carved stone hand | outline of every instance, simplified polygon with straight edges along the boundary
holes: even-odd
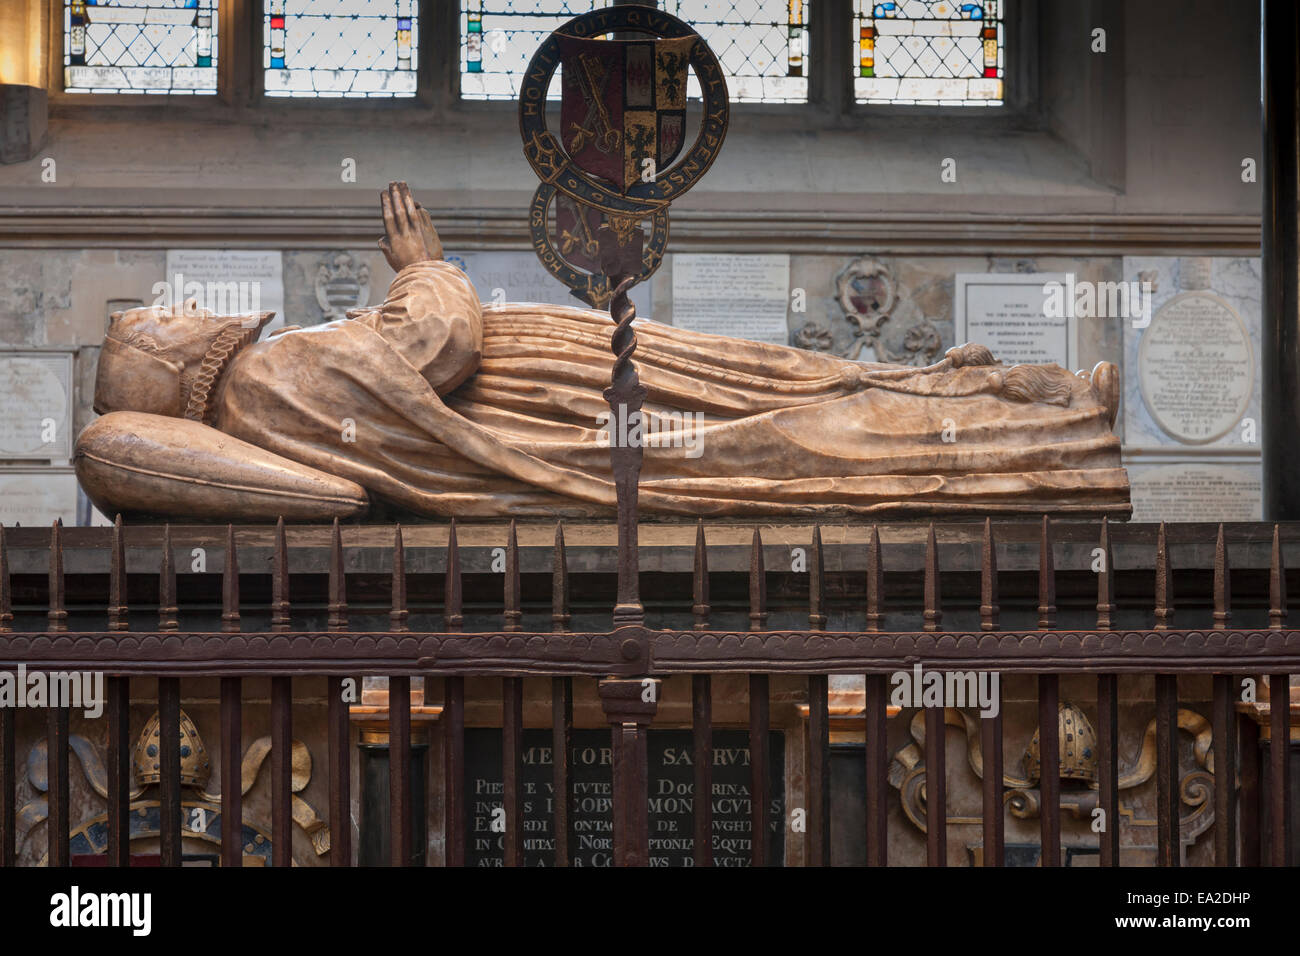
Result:
[[[386,234],[378,243],[391,267],[397,271],[417,262],[443,259],[443,251],[441,243],[427,211],[413,199],[406,182],[393,182],[380,194]]]

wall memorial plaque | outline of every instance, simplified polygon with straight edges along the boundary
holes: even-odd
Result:
[[[971,342],[986,345],[997,359],[1008,365],[1054,363],[1073,371],[1077,360],[1077,319],[1073,314],[1073,297],[1065,291],[1073,286],[1065,274],[1038,273],[989,274],[957,274],[954,301],[954,337],[956,345]],[[1059,283],[1066,314],[1057,317],[1049,316],[1047,283]]]
[[[1241,316],[1222,298],[1206,290],[1178,294],[1159,309],[1142,336],[1139,348],[1139,376],[1143,400],[1156,423],[1169,435],[1185,444],[1204,444],[1222,437],[1239,423],[1249,406],[1254,386],[1254,361],[1250,340]]]
[[[1128,463],[1127,467],[1131,483],[1134,521],[1187,521],[1198,522],[1259,521],[1262,513],[1262,489],[1260,469],[1257,464],[1227,464],[1197,463],[1145,464]]]
[[[466,273],[483,303],[504,302],[534,302],[569,306],[577,308],[591,307],[574,297],[566,287],[541,264],[536,255],[530,252],[484,251],[446,254],[445,259]],[[629,297],[636,307],[638,317],[652,318],[651,283],[641,283],[632,288]]]
[[[1150,291],[1144,320],[1122,322],[1124,361],[1123,403],[1125,449],[1131,453],[1159,449],[1182,449],[1177,461],[1188,461],[1193,448],[1209,462],[1217,454],[1240,453],[1258,456],[1261,403],[1259,360],[1261,352],[1261,266],[1259,258],[1185,257],[1124,257],[1124,282],[1140,284]]]
[[[648,738],[650,866],[690,866],[693,862],[693,736],[691,731],[649,730]],[[608,730],[574,730],[571,764],[574,809],[570,837],[571,863],[575,866],[612,866],[613,855],[611,735]],[[715,866],[749,866],[750,842],[750,770],[747,730],[715,730],[713,734],[713,858]],[[504,861],[504,837],[492,829],[494,808],[502,807],[502,732],[498,729],[466,729],[466,863],[471,866],[501,866]],[[523,737],[524,858],[526,865],[553,865],[552,735],[549,730],[525,730]],[[770,861],[777,864],[784,858],[784,733],[775,730],[770,736]]]
[[[0,353],[0,459],[68,460],[72,453],[72,403],[70,399],[72,385],[73,357],[72,352],[10,351]]]
[[[19,525],[26,527],[48,527],[58,518],[67,526],[77,525],[78,515],[78,483],[72,468],[44,468],[40,469],[7,469],[0,472],[0,523],[9,528]]]
[[[789,287],[790,261],[788,255],[675,254],[671,259],[673,296],[672,325],[689,330],[744,338],[776,345],[789,345],[790,333],[787,318],[790,306]]]
[[[281,251],[173,249],[167,250],[164,301],[176,303],[195,298],[200,306],[221,314],[235,314],[263,310],[276,312],[275,318],[264,327],[262,337],[286,324],[301,324],[304,316],[286,320],[282,256]],[[159,287],[155,287],[154,298],[159,297]]]

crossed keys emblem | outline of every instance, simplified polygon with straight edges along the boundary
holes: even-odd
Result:
[[[716,55],[690,25],[655,8],[632,4],[616,4],[574,17],[544,39],[526,68],[519,93],[519,125],[525,156],[540,180],[529,209],[530,242],[544,267],[581,300],[598,309],[608,306],[623,324],[628,288],[652,275],[662,261],[668,238],[668,206],[703,176],[719,152],[727,128],[729,108],[726,81]],[[689,147],[686,135],[688,75],[696,75],[702,96],[697,137]],[[547,127],[549,86],[560,66],[563,70],[558,137]]]
[[[586,260],[594,262],[599,258],[599,244],[588,221],[586,207],[580,205],[566,195],[560,195],[556,201],[557,211],[564,208],[573,220],[573,227],[572,231],[561,225],[557,226],[560,242],[559,251],[561,255],[573,259],[575,251]]]
[[[581,54],[577,59],[579,66],[576,79],[588,109],[585,119],[580,123],[572,123],[570,127],[570,147],[576,152],[584,148],[589,141],[602,153],[609,153],[619,148],[622,135],[613,126],[604,100],[610,74],[596,57]]]

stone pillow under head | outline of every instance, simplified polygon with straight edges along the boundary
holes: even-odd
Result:
[[[121,411],[104,415],[83,430],[76,444],[75,468],[80,484],[96,507],[111,518],[116,513],[219,521],[252,520],[320,521],[358,516],[370,507],[367,492],[356,483],[286,459],[196,421],[137,412]]]

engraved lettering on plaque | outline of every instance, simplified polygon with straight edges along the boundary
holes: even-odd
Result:
[[[1143,399],[1157,425],[1174,439],[1187,444],[1205,444],[1225,436],[1247,411],[1254,384],[1254,363],[1249,337],[1241,316],[1222,298],[1204,290],[1176,295],[1156,313],[1139,346],[1139,378]]]
[[[71,424],[69,396],[72,373],[72,353],[0,353],[0,459],[65,459],[71,456]]]

